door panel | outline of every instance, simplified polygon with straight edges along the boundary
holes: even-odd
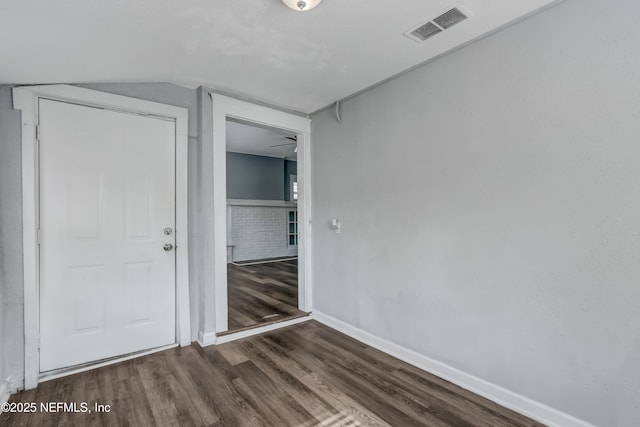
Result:
[[[175,233],[164,235],[164,227],[175,229],[175,122],[49,100],[39,100],[40,141],[40,329],[41,337],[40,368],[41,372],[80,364],[169,344],[175,343],[175,252],[162,250],[166,242],[175,245]]]

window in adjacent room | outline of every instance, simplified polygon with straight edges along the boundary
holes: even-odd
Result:
[[[290,175],[290,189],[291,201],[297,202],[298,200],[298,188],[297,175]]]

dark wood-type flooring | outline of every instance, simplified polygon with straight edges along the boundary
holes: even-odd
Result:
[[[242,266],[227,264],[228,298],[228,326],[230,332],[308,315],[298,309],[298,276],[297,260],[268,263]]]
[[[11,402],[88,402],[90,408],[96,403],[111,405],[111,413],[62,413],[0,414],[0,426],[145,426],[149,425],[202,426],[387,426],[480,426],[489,427],[512,426],[540,426],[540,424],[367,346],[314,321],[308,322],[217,346],[202,349],[195,344],[189,347],[173,349],[106,367],[43,383],[37,389],[12,396]]]

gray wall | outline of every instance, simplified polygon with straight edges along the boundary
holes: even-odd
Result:
[[[227,199],[284,200],[284,159],[278,158],[246,154],[227,152],[226,161],[227,191]]]
[[[291,201],[290,175],[297,175],[297,161],[285,160],[284,165],[284,201]]]
[[[22,384],[24,375],[23,352],[24,347],[22,322],[23,314],[22,230],[21,188],[21,139],[20,113],[12,110],[12,100],[11,89],[6,86],[0,86],[0,384],[10,376],[13,381],[12,388]]]
[[[570,0],[343,103],[342,124],[328,110],[313,117],[313,249],[314,305],[317,310],[471,374],[601,426],[636,426],[640,417],[640,45],[640,3],[630,0]],[[326,224],[331,217],[342,219],[342,234],[336,236]]]

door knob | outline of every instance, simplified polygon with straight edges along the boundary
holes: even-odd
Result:
[[[169,243],[168,243],[163,246],[164,251],[170,252],[173,248],[173,245]]]

